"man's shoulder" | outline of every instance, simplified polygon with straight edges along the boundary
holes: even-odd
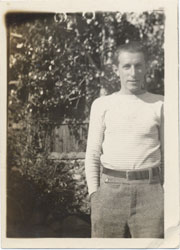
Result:
[[[149,101],[157,103],[155,102],[158,102],[163,103],[164,101],[164,96],[159,94],[155,94],[153,93],[147,92],[147,95],[146,96]]]
[[[113,94],[102,96],[99,97],[94,100],[92,104],[94,107],[101,107],[105,109],[106,109],[107,105],[108,107],[111,101],[112,102],[114,100],[115,94],[114,92]]]

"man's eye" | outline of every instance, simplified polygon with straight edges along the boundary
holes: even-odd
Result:
[[[124,68],[125,69],[129,69],[130,67],[130,65],[124,65],[123,69]]]

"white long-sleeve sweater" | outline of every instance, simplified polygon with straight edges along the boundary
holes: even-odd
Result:
[[[101,164],[105,167],[117,170],[138,169],[159,166],[163,164],[164,141],[163,96],[152,94],[148,92],[138,95],[123,95],[119,91],[108,96],[100,97],[94,101],[91,108],[89,129],[86,154],[85,165],[86,176],[89,193],[90,194],[96,191],[99,185],[100,164]]]

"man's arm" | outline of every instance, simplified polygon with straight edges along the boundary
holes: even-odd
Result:
[[[162,175],[161,179],[163,185],[164,183],[164,108],[162,104],[161,112],[161,116],[160,131],[160,137],[161,153],[161,169]]]
[[[87,183],[89,192],[89,196],[90,195],[98,189],[100,178],[100,158],[102,151],[102,146],[104,135],[105,126],[104,121],[105,110],[102,104],[102,99],[105,97],[102,97],[95,100],[92,105],[90,115],[89,129],[88,136],[86,154],[85,164],[85,168]]]

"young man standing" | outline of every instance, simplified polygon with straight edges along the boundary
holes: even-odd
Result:
[[[116,70],[120,78],[121,87],[120,91],[97,99],[93,103],[91,109],[89,129],[85,165],[86,175],[91,204],[92,237],[111,238],[124,238],[128,229],[132,238],[163,238],[164,234],[164,195],[162,186],[164,150],[164,130],[163,107],[163,96],[152,94],[146,91],[144,87],[144,80],[146,72],[146,54],[140,43],[132,42],[119,47],[115,54]]]

